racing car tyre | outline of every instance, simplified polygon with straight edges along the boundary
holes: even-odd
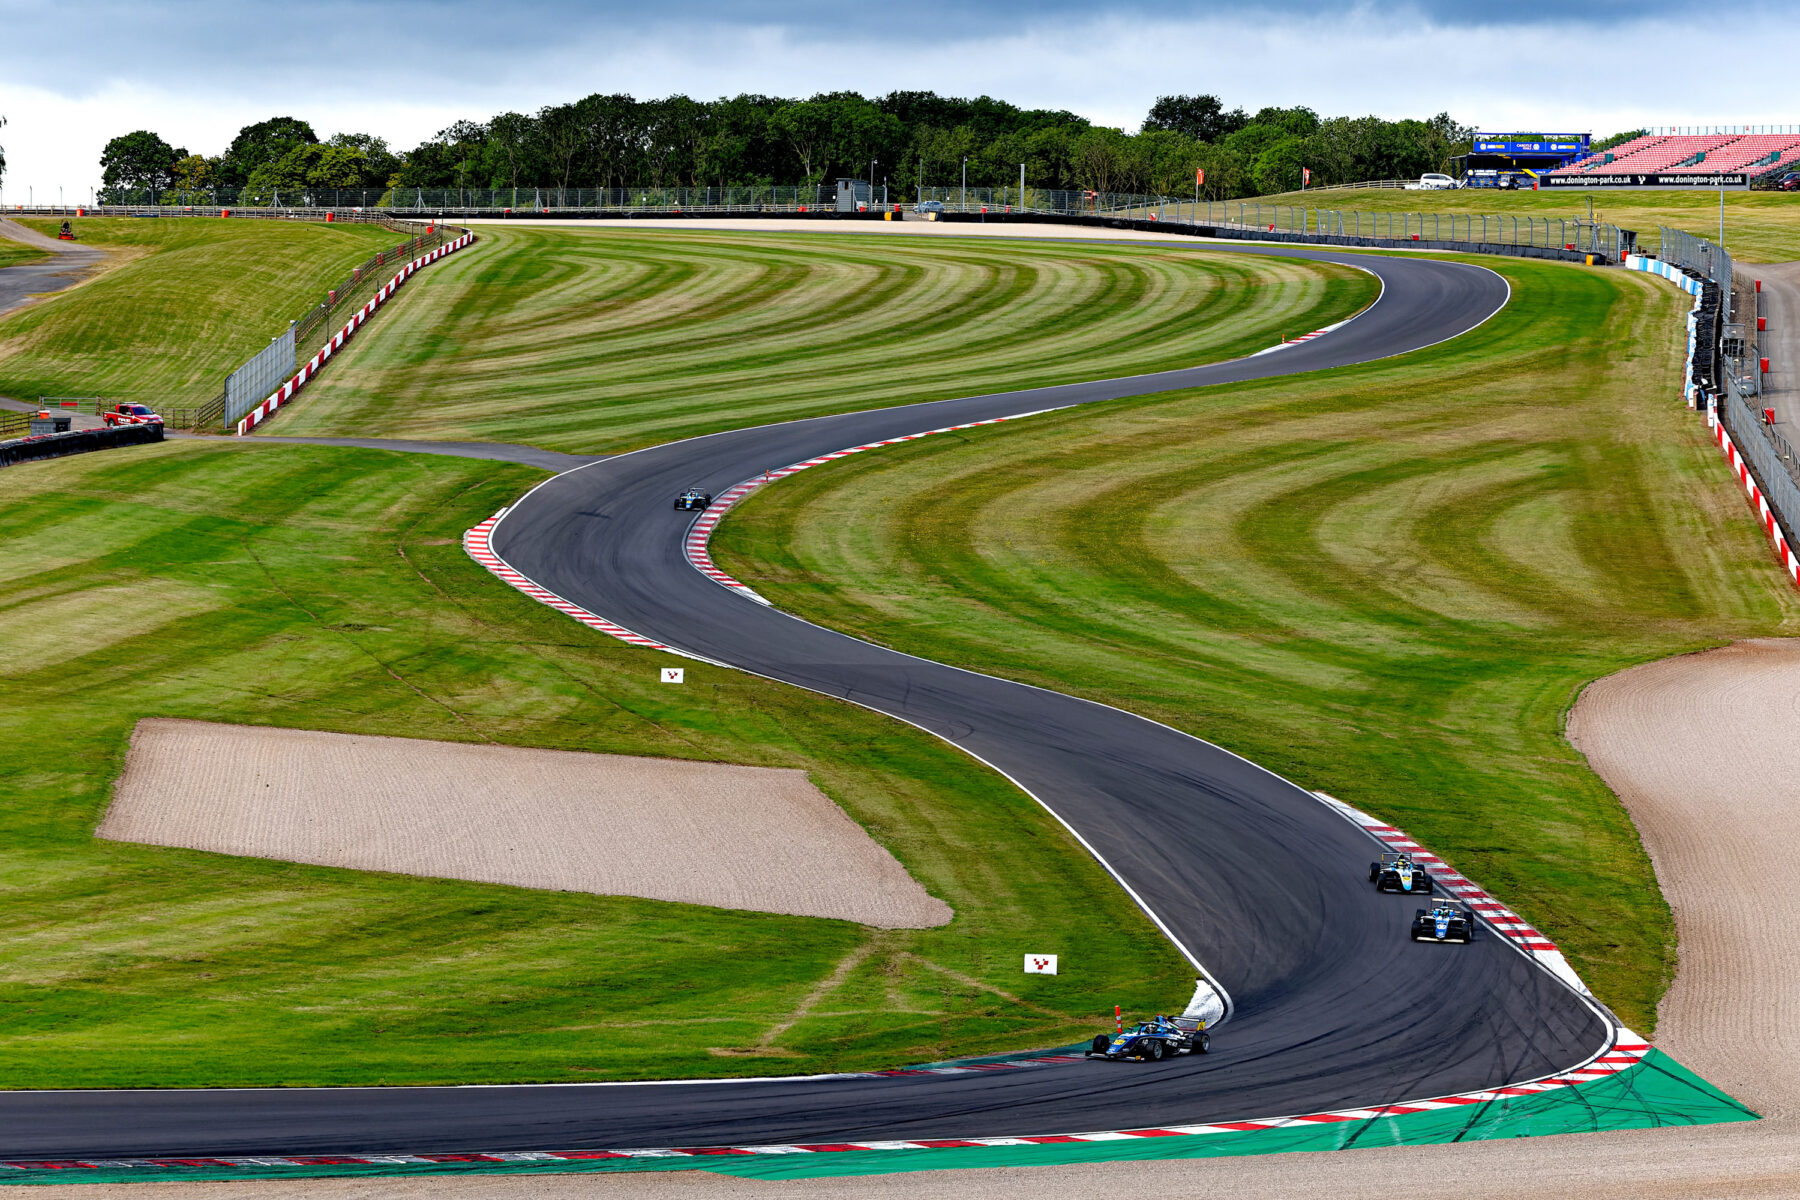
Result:
[[[1210,1052],[1210,1035],[1204,1032],[1199,1034],[1195,1044],[1195,1049],[1198,1053],[1205,1054]]]
[[[1088,1053],[1096,1055],[1104,1055],[1110,1046],[1110,1036],[1102,1033],[1094,1038]]]
[[[1371,863],[1369,874],[1370,883],[1378,883],[1379,879],[1380,871],[1378,863]]]
[[[1147,1039],[1144,1055],[1149,1061],[1160,1061],[1166,1055],[1166,1045],[1161,1039]]]

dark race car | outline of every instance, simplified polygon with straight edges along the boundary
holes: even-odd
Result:
[[[1406,894],[1430,895],[1433,890],[1432,880],[1426,870],[1405,854],[1384,854],[1379,862],[1370,863],[1369,879],[1381,892],[1395,891]]]
[[[711,494],[701,487],[689,487],[683,491],[675,501],[674,506],[675,510],[705,510],[711,503],[713,498]]]
[[[1205,1029],[1203,1020],[1189,1017],[1169,1018],[1160,1015],[1153,1019],[1117,1033],[1097,1035],[1083,1056],[1113,1059],[1137,1058],[1148,1061],[1157,1061],[1183,1053],[1208,1053],[1210,1048],[1210,1035]]]
[[[1449,902],[1440,902],[1430,910],[1418,909],[1411,928],[1411,940],[1418,941],[1452,942],[1466,944],[1472,941],[1475,933],[1475,920],[1469,911]]]

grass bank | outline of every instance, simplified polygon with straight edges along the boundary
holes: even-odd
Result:
[[[49,253],[36,247],[0,238],[0,270],[7,267],[39,262],[49,257]]]
[[[1549,264],[1486,260],[1512,281],[1513,303],[1479,330],[1419,354],[1319,375],[1123,401],[841,460],[762,491],[724,525],[715,545],[720,564],[789,611],[906,651],[1116,704],[1187,730],[1401,825],[1548,931],[1626,1022],[1648,1031],[1674,964],[1674,927],[1632,825],[1614,797],[1561,737],[1563,716],[1584,683],[1632,664],[1745,636],[1790,632],[1800,609],[1701,428],[1677,399],[1686,296],[1650,277]]]
[[[41,395],[93,395],[154,405],[199,405],[217,394],[227,373],[260,348],[347,271],[398,235],[375,225],[242,220],[87,218],[77,221],[80,244],[110,252],[112,264],[94,280],[0,318],[0,393],[23,397]],[[24,224],[54,237],[59,221],[28,219]]]
[[[1587,219],[1590,196],[1596,220],[1639,231],[1643,243],[1653,250],[1659,243],[1657,227],[1665,225],[1717,242],[1720,236],[1719,191],[1632,190],[1556,191],[1502,191],[1487,189],[1422,192],[1383,189],[1292,193],[1262,198],[1262,203],[1303,204],[1312,208],[1370,212],[1502,214],[1521,217]],[[1800,193],[1726,191],[1724,245],[1739,262],[1782,262],[1800,259]]]
[[[384,314],[384,335],[355,341],[300,401],[263,428],[277,435],[359,434],[414,438],[521,442],[566,451],[610,453],[716,430],[907,402],[1144,372],[1243,355],[1349,315],[1375,298],[1376,281],[1349,268],[1213,254],[1199,247],[814,234],[711,233],[665,227],[628,230],[486,227],[480,245],[433,268]]]
[[[1104,872],[1033,801],[956,751],[905,726],[812,694],[690,662],[680,689],[655,682],[665,658],[597,635],[497,583],[461,552],[459,534],[542,477],[524,467],[326,447],[183,441],[8,468],[0,501],[0,809],[0,1054],[7,1088],[554,1081],[801,1072],[880,1066],[1073,1041],[1110,1022],[1111,1004],[1145,1012],[1185,1001],[1192,973]],[[134,723],[150,715],[738,762],[804,769],[957,914],[938,930],[883,932],[841,922],[321,868],[94,839]],[[1059,977],[1020,975],[1023,952],[1062,949]],[[1067,934],[1099,925],[1110,935],[1074,951]]]

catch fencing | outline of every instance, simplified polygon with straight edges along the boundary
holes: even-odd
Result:
[[[229,374],[226,379],[221,410],[224,423],[230,425],[257,405],[294,373],[296,361],[295,348],[295,325],[291,325],[273,338],[268,346]]]
[[[1209,201],[1194,197],[1030,187],[972,187],[957,185],[919,187],[913,206],[925,201],[959,214],[1043,214],[1159,221],[1242,230],[1389,241],[1450,242],[1596,253],[1615,263],[1635,249],[1636,233],[1581,219],[1493,213],[1383,212],[1249,200]],[[193,215],[228,211],[234,216],[287,215],[389,221],[408,213],[445,215],[630,217],[635,215],[762,214],[827,212],[837,208],[836,184],[697,187],[572,188],[568,187],[325,189],[266,195],[245,193],[230,202],[213,198],[200,205],[152,205],[171,196],[140,196],[141,202],[88,210],[104,216],[123,213]],[[288,210],[237,209],[228,204],[265,205],[280,201]],[[909,206],[869,202],[869,208]]]

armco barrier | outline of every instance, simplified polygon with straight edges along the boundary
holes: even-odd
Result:
[[[0,441],[0,467],[31,461],[49,459],[115,447],[164,441],[164,430],[160,424],[110,427]]]
[[[443,256],[464,248],[476,239],[473,233],[466,234],[408,263],[361,308],[350,319],[296,374],[254,409],[245,414],[236,424],[235,433],[241,437],[271,416],[295,395],[352,336],[360,326],[382,306],[415,271]]]
[[[1704,284],[1701,279],[1659,260],[1637,255],[1629,255],[1624,262],[1625,268],[1658,275],[1669,280],[1695,297],[1695,304],[1687,319],[1688,341],[1683,377],[1683,396],[1689,407],[1698,407],[1699,388],[1695,379],[1695,363],[1698,323],[1696,315],[1700,307]]]
[[[1772,506],[1759,478],[1786,482],[1789,477],[1766,448],[1748,440],[1742,449],[1729,431],[1718,409],[1696,380],[1696,354],[1699,344],[1698,315],[1705,288],[1717,286],[1658,260],[1629,255],[1625,267],[1663,276],[1697,298],[1688,318],[1689,333],[1682,394],[1690,407],[1704,408],[1717,443],[1771,541],[1778,560],[1791,581],[1800,587],[1800,557],[1796,556],[1787,531],[1789,514],[1781,514]],[[1741,430],[1754,428],[1755,418],[1728,385],[1726,393],[1715,398],[1718,406],[1730,406],[1733,422]]]

